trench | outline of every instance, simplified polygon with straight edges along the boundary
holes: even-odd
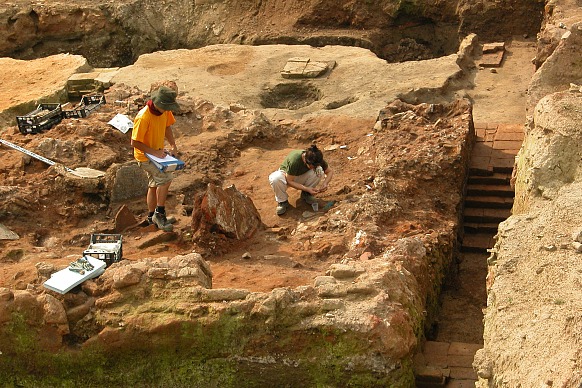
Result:
[[[427,340],[423,346],[423,351],[416,358],[416,370],[417,388],[434,387],[473,386],[477,380],[477,375],[472,366],[473,359],[477,350],[483,348],[483,310],[487,305],[486,281],[488,269],[488,249],[492,248],[499,224],[511,215],[514,196],[514,191],[510,184],[513,166],[508,160],[517,154],[521,140],[515,140],[510,149],[502,149],[495,140],[510,136],[514,139],[523,139],[523,132],[519,126],[511,125],[477,125],[476,130],[476,141],[471,158],[463,209],[459,251],[454,258],[449,275],[444,283],[439,300],[440,308],[438,317],[426,334]]]

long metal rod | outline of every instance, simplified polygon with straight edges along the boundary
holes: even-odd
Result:
[[[25,149],[17,145],[2,139],[0,139],[0,143],[26,154],[39,160],[51,166],[55,165],[57,163],[53,161],[35,153],[31,151]],[[65,167],[66,171],[71,172],[73,172],[73,170],[67,167]]]

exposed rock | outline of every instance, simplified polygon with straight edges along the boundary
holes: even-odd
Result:
[[[41,277],[48,278],[53,273],[57,271],[57,270],[54,265],[49,263],[44,262],[40,262],[35,265],[36,269],[37,267],[38,275]]]
[[[8,301],[12,300],[14,296],[12,292],[10,289],[2,287],[1,289],[0,287],[0,301]]]
[[[123,165],[116,164],[107,170],[106,180],[111,199],[112,202],[116,203],[125,200],[142,196],[145,198],[145,195],[147,191],[147,178],[145,174],[133,160]]]
[[[331,276],[319,276],[315,278],[314,287],[319,287],[326,284],[335,284],[337,281],[335,277]]]
[[[121,267],[112,275],[113,279],[112,287],[116,289],[120,289],[137,284],[141,281],[141,277],[144,273],[138,268],[126,266]]]
[[[460,68],[466,71],[470,71],[476,67],[475,63],[475,59],[479,56],[481,52],[478,41],[478,38],[476,34],[470,34],[464,38],[459,47],[457,62]]]
[[[338,264],[333,264],[328,272],[329,275],[337,279],[343,279],[350,278],[348,279],[356,278],[360,274],[364,272],[364,268],[358,268],[353,266]]]
[[[215,232],[223,234],[229,238],[241,240],[249,238],[262,226],[260,216],[250,198],[240,192],[233,185],[224,189],[212,184],[209,184],[206,192],[198,195],[194,200],[194,210],[192,216],[192,230],[200,236],[204,236],[211,232]]]
[[[318,77],[335,66],[335,62],[328,63],[313,61],[308,58],[290,58],[281,72],[281,77],[290,79],[297,78],[314,78]]]
[[[118,234],[122,232],[130,226],[134,226],[137,222],[137,220],[133,214],[126,205],[122,205],[115,215],[115,230]]]
[[[556,42],[555,49],[551,50],[551,53],[536,72],[532,78],[529,90],[527,105],[527,109],[530,115],[535,114],[534,109],[542,98],[555,92],[569,89],[570,83],[579,83],[582,78],[582,70],[578,66],[572,65],[572,61],[576,61],[576,56],[582,49],[582,21],[578,21],[571,27],[569,36],[563,38],[561,33],[560,38]],[[550,27],[543,31],[550,31]]]

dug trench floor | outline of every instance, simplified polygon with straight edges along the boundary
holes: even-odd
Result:
[[[424,345],[422,354],[416,355],[417,387],[474,387],[477,376],[472,367],[475,352],[483,346],[483,315],[482,310],[486,305],[486,284],[488,249],[493,247],[498,225],[510,215],[514,193],[510,183],[515,157],[523,140],[523,126],[516,124],[476,124],[476,143],[472,154],[463,215],[463,234],[460,238],[461,248],[456,263],[456,270],[448,281],[441,295],[441,307],[439,319],[435,325],[435,330]]]

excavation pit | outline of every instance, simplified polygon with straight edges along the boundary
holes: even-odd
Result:
[[[23,256],[14,265],[45,263],[31,270],[8,269],[15,272],[0,294],[3,308],[29,291],[34,298],[40,279],[50,273],[47,263],[59,266],[71,260],[66,255],[86,245],[90,230],[111,231],[120,203],[111,202],[116,177],[133,172],[127,137],[104,124],[118,110],[133,116],[146,99],[150,84],[176,74],[183,110],[174,128],[189,169],[173,183],[167,208],[179,218],[176,235],[164,234],[147,227],[129,230],[124,261],[102,279],[63,301],[70,333],[63,333],[64,322],[58,321],[38,345],[53,352],[63,344],[80,352],[72,363],[82,369],[85,360],[106,360],[108,384],[135,384],[164,381],[175,386],[212,383],[227,386],[245,380],[261,386],[283,381],[290,386],[315,385],[412,383],[408,360],[429,322],[434,319],[441,279],[454,253],[458,228],[458,205],[462,200],[462,183],[471,142],[472,120],[465,103],[399,105],[386,119],[390,126],[375,126],[378,113],[406,87],[440,88],[456,65],[446,55],[456,52],[455,44],[429,55],[439,59],[406,72],[352,53],[339,55],[343,48],[335,48],[331,59],[338,61],[333,77],[353,65],[358,71],[293,88],[271,78],[290,55],[308,56],[293,45],[269,56],[269,66],[257,66],[256,58],[265,58],[264,47],[209,47],[197,58],[180,58],[171,50],[142,57],[130,69],[122,68],[106,100],[124,100],[125,106],[109,104],[87,120],[61,123],[45,134],[71,152],[59,161],[70,167],[81,164],[99,168],[111,166],[106,185],[75,181],[33,161],[2,157],[3,195],[0,212],[26,241]],[[337,173],[331,188],[321,196],[322,202],[336,201],[329,211],[314,218],[296,193],[291,196],[292,208],[284,219],[274,215],[275,204],[266,177],[290,150],[306,147],[313,142],[321,146]],[[195,197],[203,194],[209,183],[234,187],[252,199],[266,227],[247,240],[239,240],[215,227],[201,240],[190,229]],[[122,32],[108,50],[80,49],[69,51],[90,54],[93,65],[128,64],[123,60],[165,46],[182,48],[183,41]],[[45,379],[36,351],[23,353],[29,362],[8,365],[16,376]],[[33,328],[44,327],[41,320],[22,325],[23,317],[15,314],[10,337],[1,337],[0,342],[35,334]],[[145,215],[143,196],[122,202],[140,221]],[[410,51],[427,40],[403,38],[406,56],[419,57]],[[46,43],[20,52],[39,55],[59,45]],[[200,22],[216,37],[229,28]],[[26,138],[26,146],[38,151],[44,138]],[[53,301],[49,296],[33,303],[39,313]],[[53,359],[57,374],[72,367]],[[264,85],[278,85],[269,93],[256,93]],[[7,254],[21,248],[9,241],[5,246]],[[33,183],[20,188],[22,172]],[[320,47],[316,54],[329,54],[330,47]],[[36,220],[32,232],[24,219]],[[243,81],[235,77],[248,71],[250,75]],[[360,46],[365,41],[344,39]],[[158,63],[174,64],[176,68],[166,68]],[[392,81],[405,78],[405,86]],[[93,39],[106,45],[107,39]],[[17,133],[7,132],[13,141]],[[88,305],[90,314],[81,314]]]
[[[261,101],[261,105],[265,108],[271,108],[297,110],[310,105],[320,99],[321,95],[321,91],[315,86],[309,83],[295,82],[297,83],[289,83],[279,84],[269,90],[265,91],[260,95]]]

